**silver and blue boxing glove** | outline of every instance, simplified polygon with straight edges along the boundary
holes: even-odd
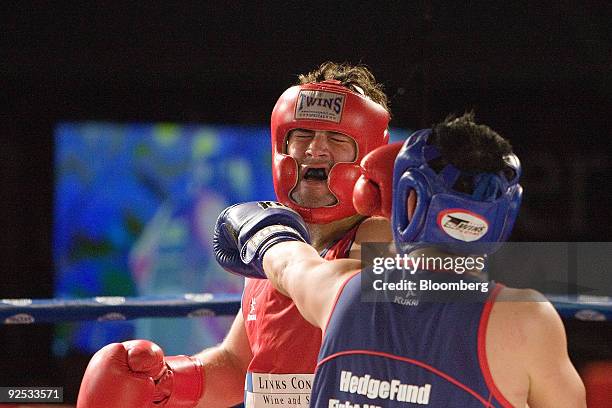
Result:
[[[233,205],[225,209],[219,216],[215,226],[213,242],[213,248],[217,262],[227,271],[247,277],[265,279],[266,275],[263,269],[263,257],[266,251],[277,243],[285,241],[299,241],[310,243],[309,233],[303,220],[297,212],[277,202],[267,201],[260,201]]]

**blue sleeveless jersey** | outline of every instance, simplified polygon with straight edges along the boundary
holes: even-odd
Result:
[[[401,407],[511,407],[496,387],[489,373],[484,346],[488,316],[496,295],[502,286],[489,281],[488,292],[472,292],[470,301],[442,302],[421,301],[416,304],[385,302],[361,302],[361,272],[348,279],[339,294],[325,332],[312,393],[311,407],[348,408]],[[434,282],[439,273],[425,273],[421,279],[433,276]],[[463,275],[462,281],[482,282]]]

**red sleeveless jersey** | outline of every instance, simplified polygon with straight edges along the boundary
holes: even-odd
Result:
[[[311,385],[322,338],[321,330],[304,320],[292,300],[275,290],[267,279],[246,279],[242,300],[242,310],[247,334],[253,357],[249,365],[245,387],[245,406],[250,407],[263,407],[283,405],[308,406]],[[348,256],[358,228],[359,224],[346,233],[343,237],[321,253],[324,258],[329,260],[349,257]]]

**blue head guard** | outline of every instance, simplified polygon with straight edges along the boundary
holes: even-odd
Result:
[[[394,198],[392,212],[392,224],[394,239],[399,252],[408,253],[419,248],[433,245],[453,253],[492,253],[502,244],[486,244],[507,241],[519,211],[523,189],[518,183],[521,172],[520,162],[515,155],[511,154],[503,158],[513,174],[509,180],[504,171],[494,173],[468,174],[473,180],[473,194],[465,194],[452,189],[462,173],[460,170],[449,163],[437,173],[427,163],[441,156],[436,147],[426,143],[433,130],[425,129],[413,133],[405,142],[396,159],[393,173]],[[407,198],[411,190],[416,191],[416,206],[410,222],[408,219]],[[474,247],[478,247],[478,251],[474,252]]]

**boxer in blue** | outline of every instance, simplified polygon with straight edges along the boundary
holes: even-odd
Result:
[[[310,240],[302,220],[295,212],[278,204],[247,203],[228,208],[219,217],[215,233],[216,258],[227,270],[252,277],[269,278],[278,290],[291,297],[304,317],[314,325],[325,329],[311,399],[313,407],[408,407],[420,405],[438,407],[586,407],[584,387],[568,357],[565,333],[560,319],[553,307],[535,290],[509,288],[477,277],[478,267],[460,275],[447,268],[417,268],[414,279],[440,285],[461,284],[481,289],[466,294],[467,300],[429,301],[426,296],[415,295],[417,302],[402,302],[381,296],[377,302],[361,302],[361,282],[368,270],[360,273],[361,264],[354,260],[325,261],[306,243]],[[487,126],[476,124],[472,115],[468,114],[415,133],[402,145],[392,169],[383,165],[372,166],[370,162],[382,164],[396,146],[381,147],[363,160],[362,180],[355,187],[355,207],[390,215],[397,254],[424,259],[442,257],[453,261],[472,256],[476,243],[478,258],[494,251],[509,236],[519,209],[522,191],[519,184],[520,164],[507,142]]]

